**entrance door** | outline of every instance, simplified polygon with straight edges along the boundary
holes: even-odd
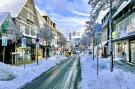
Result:
[[[50,52],[49,48],[46,48],[46,56],[49,57],[49,50]]]
[[[135,64],[135,41],[131,41],[130,43],[131,49],[130,48],[131,54],[131,62],[134,62]]]

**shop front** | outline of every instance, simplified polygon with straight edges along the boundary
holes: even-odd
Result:
[[[131,40],[130,43],[130,52],[129,50],[130,54],[129,61],[133,63],[135,63],[135,40]]]
[[[15,50],[15,43],[9,40],[8,39],[8,43],[6,47],[5,46],[5,56],[4,63],[9,64],[13,63],[12,62],[12,52],[16,51]],[[3,48],[4,48],[1,44],[3,43],[1,43],[2,41],[0,39],[0,61],[3,62]]]
[[[106,58],[108,55],[108,42],[106,41],[102,41],[98,46],[99,52],[99,56],[103,58]]]
[[[129,41],[127,40],[122,40],[114,42],[114,58],[117,59],[124,60],[125,61],[129,61]]]
[[[32,42],[32,39],[27,37],[26,40],[26,47],[24,48],[25,47],[21,47],[21,41],[18,41],[18,43],[16,47],[16,53],[20,54],[20,58],[23,59],[27,60],[28,61],[35,60],[35,56],[36,58],[35,53],[36,49],[35,51],[35,46]]]

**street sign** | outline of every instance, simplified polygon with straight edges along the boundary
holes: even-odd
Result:
[[[22,41],[21,46],[25,48],[26,46],[26,39],[27,38],[23,37],[22,36],[21,43]]]
[[[36,38],[36,43],[39,43],[39,38]]]
[[[8,40],[6,36],[2,36],[2,46],[7,46]]]

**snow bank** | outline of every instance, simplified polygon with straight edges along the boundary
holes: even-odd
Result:
[[[129,72],[126,72],[120,69],[116,68],[115,68],[113,72],[110,72],[110,60],[108,59],[103,60],[99,60],[99,74],[97,77],[96,67],[97,69],[96,64],[96,58],[94,62],[92,59],[92,56],[86,54],[82,54],[81,57],[81,68],[82,74],[81,72],[82,78],[82,82],[81,80],[79,88],[82,89],[135,89],[134,85],[135,83],[135,75]]]
[[[48,58],[48,60],[47,62],[44,58],[44,60],[40,60],[39,63],[38,67],[36,64],[36,62],[32,64],[27,64],[25,69],[24,70],[23,66],[17,67],[15,67],[7,65],[0,63],[0,77],[1,79],[4,78],[4,80],[12,79],[9,77],[11,76],[15,77],[15,78],[9,81],[2,81],[0,80],[0,89],[16,89],[24,85],[25,83],[30,82],[35,78],[39,76],[44,72],[48,70],[52,67],[54,66],[61,61],[65,59],[66,59],[66,57],[58,55]]]
[[[12,72],[12,68],[9,68],[11,67],[0,62],[0,79],[1,81],[10,80],[16,77],[16,75]]]

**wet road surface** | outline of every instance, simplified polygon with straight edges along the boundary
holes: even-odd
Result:
[[[79,73],[80,73],[79,67],[80,69],[79,61],[80,63],[79,56],[75,55],[71,57],[66,60],[62,61],[62,62],[51,69],[44,73],[40,76],[34,80],[30,83],[28,83],[20,89],[77,89],[78,79],[80,77]]]

